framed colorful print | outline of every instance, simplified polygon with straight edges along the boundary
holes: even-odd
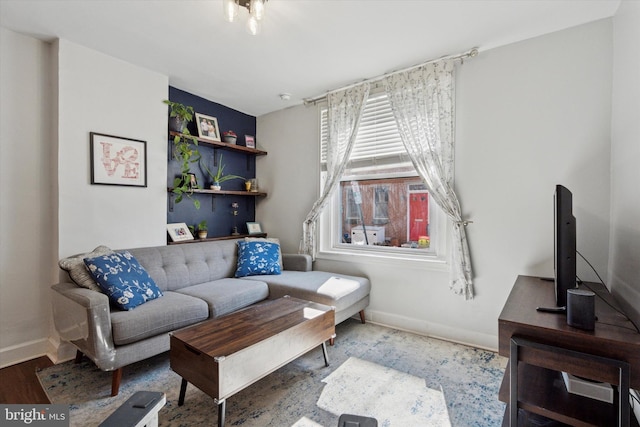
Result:
[[[255,140],[254,136],[249,135],[245,135],[245,143],[246,147],[253,148],[255,148]]]
[[[221,142],[220,133],[217,120],[215,117],[213,117],[198,113],[196,113],[196,120],[199,138],[211,141],[217,142]]]
[[[91,174],[91,184],[147,187],[147,172],[146,141],[90,132],[90,152]]]
[[[173,223],[171,224],[167,224],[167,230],[169,235],[174,242],[178,241],[193,240],[194,238],[189,229],[186,223]]]
[[[248,233],[250,235],[258,234],[262,234],[263,232],[260,223],[256,222],[246,222]]]

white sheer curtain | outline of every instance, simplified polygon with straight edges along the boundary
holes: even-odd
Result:
[[[382,80],[397,123],[401,138],[416,170],[424,181],[430,194],[438,205],[447,215],[453,223],[452,247],[450,257],[452,269],[450,287],[456,294],[462,295],[467,299],[473,298],[472,272],[467,240],[459,202],[453,188],[454,154],[454,111],[455,107],[454,88],[454,60],[442,60],[388,76]]]
[[[366,82],[357,86],[328,94],[328,130],[327,159],[326,163],[327,171],[322,193],[307,216],[303,224],[303,243],[302,252],[310,255],[315,259],[316,247],[315,241],[317,220],[322,210],[326,205],[338,184],[348,162],[354,144],[365,103],[368,97],[370,85]]]

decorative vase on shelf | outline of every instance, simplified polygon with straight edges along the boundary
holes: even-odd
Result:
[[[215,191],[219,191],[221,190],[221,186],[219,182],[215,182],[210,186],[210,190],[211,189]]]
[[[223,138],[226,143],[232,144],[236,144],[237,139],[237,135],[232,131],[230,130],[223,133]]]
[[[169,120],[169,130],[181,133],[183,133],[183,130],[186,126],[187,122],[179,117],[170,117]]]

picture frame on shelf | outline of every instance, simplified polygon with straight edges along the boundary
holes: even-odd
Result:
[[[248,234],[251,235],[261,234],[263,233],[262,228],[260,223],[256,222],[247,222],[246,224],[247,226]]]
[[[90,172],[92,185],[113,185],[126,186],[147,187],[147,164],[146,141],[94,132],[90,132]]]
[[[217,118],[199,113],[195,113],[198,132],[199,138],[210,141],[217,142],[221,142],[220,133]]]
[[[245,135],[245,143],[246,147],[251,148],[256,148],[255,141],[255,137],[251,135]]]
[[[189,229],[186,223],[172,223],[167,225],[167,231],[173,242],[191,240],[195,240]]]

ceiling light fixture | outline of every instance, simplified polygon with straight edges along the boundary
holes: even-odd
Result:
[[[247,21],[247,30],[250,34],[255,35],[259,34],[261,27],[261,20],[263,19],[265,11],[265,4],[267,0],[223,0],[223,11],[225,19],[229,22],[234,22],[237,17],[240,5],[241,6],[247,9],[249,13],[249,17]]]

